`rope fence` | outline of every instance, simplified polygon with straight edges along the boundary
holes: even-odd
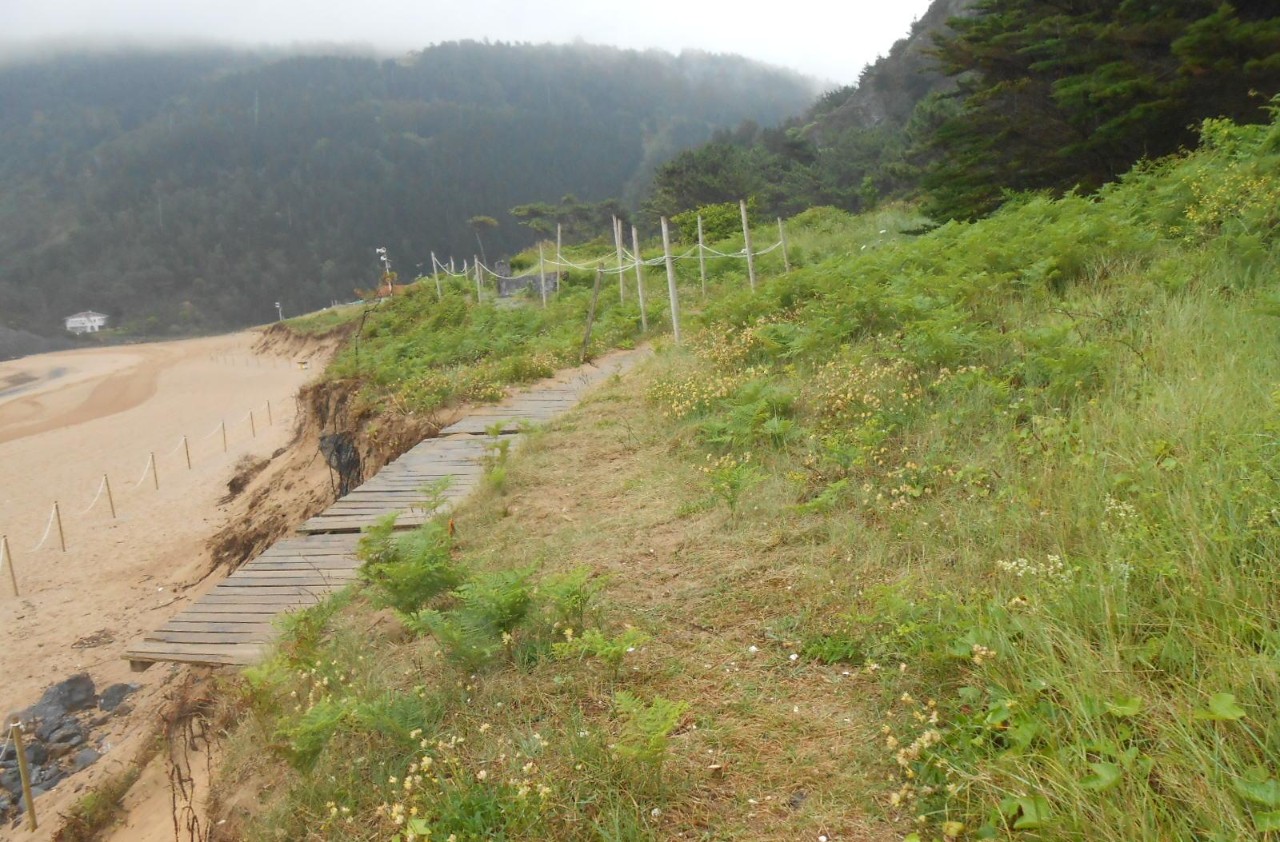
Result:
[[[173,447],[157,456],[156,451],[150,451],[138,480],[128,487],[128,491],[137,491],[150,480],[155,491],[160,490],[159,461],[171,459],[181,453],[187,469],[192,471],[193,465],[191,449],[193,440],[188,435],[182,435]],[[263,406],[250,409],[240,420],[229,426],[225,420],[220,420],[211,432],[193,441],[203,442],[221,434],[223,453],[229,452],[230,440],[228,430],[242,429],[247,424],[251,440],[257,438],[258,412],[265,408],[268,426],[276,426],[272,401],[267,400]],[[55,500],[40,539],[28,552],[35,554],[47,546],[56,526],[62,553],[67,551],[66,536],[60,504]],[[88,516],[101,502],[105,495],[109,504],[111,519],[118,519],[116,501],[108,474],[104,472],[91,499],[87,506],[73,510],[76,518]],[[7,568],[14,596],[18,596],[18,584],[11,550],[7,536],[0,536],[0,568]],[[287,422],[289,418],[281,418],[282,422]]]
[[[640,273],[641,267],[663,267],[670,261],[679,262],[696,259],[699,263],[699,273],[704,294],[706,281],[706,259],[708,255],[721,258],[747,260],[750,288],[755,289],[756,279],[754,259],[781,249],[785,273],[791,270],[783,219],[777,218],[778,240],[759,250],[753,250],[745,200],[740,203],[745,245],[741,251],[726,253],[705,244],[702,216],[697,216],[697,242],[684,253],[671,255],[669,242],[661,256],[645,259],[640,254],[638,238],[633,236],[632,248],[628,249],[623,240],[621,219],[614,218],[615,255],[604,255],[584,263],[575,262],[563,255],[561,226],[557,226],[554,257],[547,257],[540,242],[538,263],[541,288],[545,305],[546,269],[574,269],[585,272],[599,271],[606,276],[618,276],[620,297],[625,300],[625,275],[633,272]],[[457,271],[453,259],[446,263],[431,254],[432,276],[435,282],[438,297],[444,297],[440,277],[475,281],[478,293],[484,275],[500,280],[508,278],[487,265],[477,257],[463,260],[462,271]]]
[[[104,474],[97,491],[91,503],[79,513],[82,516],[89,513],[91,511],[101,498],[106,488],[107,480],[106,475]]]
[[[617,276],[620,301],[626,302],[626,276],[634,272],[642,333],[648,332],[645,292],[644,267],[665,267],[668,281],[667,292],[673,338],[677,346],[681,341],[676,263],[697,259],[700,286],[703,297],[707,294],[707,257],[745,260],[749,286],[753,293],[757,287],[756,259],[780,250],[784,274],[791,271],[785,225],[781,217],[777,218],[777,241],[757,250],[753,246],[746,200],[739,202],[743,248],[736,252],[724,252],[706,244],[702,215],[696,215],[697,243],[679,255],[672,251],[669,220],[661,217],[663,255],[647,259],[642,256],[637,230],[632,226],[631,249],[626,248],[623,237],[623,222],[613,217],[614,252],[579,263],[564,256],[562,225],[557,225],[554,257],[548,257],[543,241],[538,244],[537,280],[542,306],[546,308],[548,301],[547,270],[573,269],[598,274],[597,285],[603,276]],[[488,266],[477,256],[473,256],[470,263],[464,258],[461,272],[457,272],[452,258],[447,265],[432,252],[431,257],[432,274],[438,298],[443,298],[442,276],[455,279],[474,280],[477,302],[481,299],[485,273],[498,281],[511,279]],[[559,290],[558,273],[551,291]],[[533,273],[517,276],[523,280],[535,277]],[[386,250],[378,250],[385,260]]]

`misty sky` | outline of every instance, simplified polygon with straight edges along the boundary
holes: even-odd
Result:
[[[802,71],[819,79],[845,84],[855,81],[861,68],[887,50],[927,8],[930,0],[741,0],[735,3],[713,0],[483,0],[126,0],[0,0],[0,49],[47,40],[212,41],[259,45],[359,43],[399,52],[441,41],[462,39],[545,42],[585,41],[634,48],[655,47],[675,52],[685,48],[737,53]]]

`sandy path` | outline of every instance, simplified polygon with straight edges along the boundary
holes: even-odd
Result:
[[[67,808],[88,783],[128,763],[135,740],[149,728],[162,699],[164,683],[178,667],[158,667],[137,676],[120,657],[129,642],[179,609],[188,597],[183,591],[208,569],[205,541],[223,524],[218,502],[238,460],[246,455],[267,456],[288,442],[295,411],[293,394],[315,371],[303,372],[279,357],[256,357],[249,349],[255,333],[121,348],[64,352],[0,363],[0,533],[7,535],[22,597],[13,599],[7,572],[0,574],[0,714],[30,705],[47,686],[80,671],[89,671],[100,689],[120,680],[141,683],[132,714],[104,726],[109,750],[101,761],[36,801],[45,824],[37,835],[0,826],[0,839],[41,839],[56,827],[55,814]],[[68,549],[61,553],[56,526],[41,545],[55,500],[59,501]],[[111,518],[106,495],[98,495],[104,472],[109,478],[119,518]],[[148,464],[153,452],[160,485],[157,491]],[[187,469],[182,437],[186,435],[193,467]],[[225,421],[229,448],[224,454],[220,425]],[[274,425],[266,420],[270,400]],[[251,434],[250,410],[258,433]]]

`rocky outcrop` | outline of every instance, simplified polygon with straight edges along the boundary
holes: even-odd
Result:
[[[25,811],[16,746],[8,739],[10,723],[21,722],[34,797],[50,790],[67,777],[93,764],[107,749],[93,738],[93,731],[111,718],[130,711],[126,700],[139,686],[128,684],[114,684],[98,694],[91,676],[82,672],[48,688],[36,704],[6,717],[0,753],[0,819]]]

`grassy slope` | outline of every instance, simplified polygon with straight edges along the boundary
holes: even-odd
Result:
[[[298,620],[278,659],[250,676],[242,691],[252,713],[231,742],[231,778],[259,771],[285,777],[268,807],[242,825],[247,838],[375,839],[417,828],[423,838],[820,838],[1230,839],[1255,837],[1280,823],[1278,590],[1280,459],[1276,446],[1280,352],[1275,326],[1280,129],[1213,126],[1204,152],[1137,172],[1098,199],[1022,200],[989,220],[910,238],[893,232],[913,223],[891,213],[859,220],[815,209],[791,222],[795,270],[748,295],[736,263],[716,262],[702,330],[496,466],[489,488],[459,514],[456,544],[437,525],[398,550],[379,543],[379,583]],[[575,569],[603,588],[581,609],[587,588]]]

